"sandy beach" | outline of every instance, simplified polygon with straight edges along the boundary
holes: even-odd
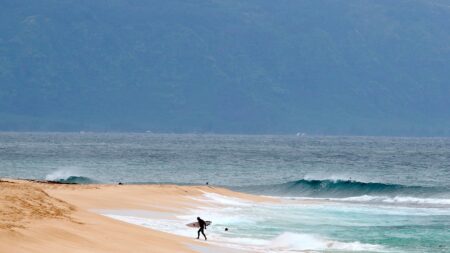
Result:
[[[192,239],[158,231],[109,218],[98,213],[98,210],[127,210],[155,212],[166,212],[182,214],[185,209],[199,204],[194,198],[206,193],[213,193],[236,198],[255,201],[265,201],[260,197],[234,192],[226,189],[207,186],[147,185],[73,185],[21,180],[2,179],[0,183],[0,252],[17,253],[43,252],[47,253],[58,252],[197,252],[227,252],[227,249],[221,249],[194,238],[196,231],[192,231],[193,235]]]

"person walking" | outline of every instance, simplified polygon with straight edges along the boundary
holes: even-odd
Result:
[[[206,222],[199,217],[197,217],[197,219],[199,226],[200,227],[198,231],[198,235],[197,239],[199,239],[200,235],[200,232],[204,237],[206,241],[207,239],[207,238],[204,232],[204,228],[205,230],[207,225]]]

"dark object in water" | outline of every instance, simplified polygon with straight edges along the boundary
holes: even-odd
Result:
[[[228,231],[228,228],[225,228],[225,231]]]

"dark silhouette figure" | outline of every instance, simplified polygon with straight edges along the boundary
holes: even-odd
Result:
[[[199,217],[197,217],[197,218],[199,225],[198,235],[197,239],[199,239],[200,235],[201,232],[204,237],[206,241],[207,239],[207,238],[204,232],[204,229],[206,229],[206,222]]]

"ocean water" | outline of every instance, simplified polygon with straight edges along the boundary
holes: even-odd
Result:
[[[193,236],[196,231],[186,230],[184,224],[194,220],[199,215],[214,223],[207,231],[211,243],[259,252],[450,252],[450,139],[442,138],[335,137],[189,135],[64,133],[0,133],[0,177],[44,179],[80,183],[164,183],[221,185],[235,190],[274,197],[281,202],[276,204],[249,202],[218,195],[205,193],[200,200],[210,203],[207,208],[192,209],[188,213],[164,218],[160,215],[136,215],[132,212],[124,213],[104,213],[111,217],[185,236]]]

